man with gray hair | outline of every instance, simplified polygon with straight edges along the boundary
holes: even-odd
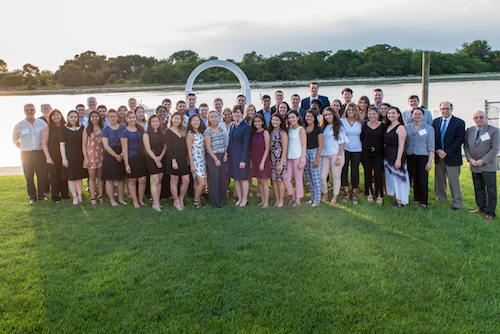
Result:
[[[49,104],[42,104],[41,107],[42,116],[41,116],[38,118],[42,120],[47,124],[49,120],[49,115],[52,109],[51,105]]]
[[[497,155],[499,151],[500,143],[500,138],[499,129],[493,126],[488,124],[487,114],[483,111],[476,111],[473,116],[473,120],[476,126],[469,127],[466,131],[464,145],[466,157],[470,164],[470,169],[472,173],[477,209],[468,211],[471,213],[486,213],[484,221],[491,221],[495,216],[495,211],[497,200],[496,171],[500,170]]]
[[[88,109],[85,110],[85,117],[87,117],[88,118],[90,111],[96,110],[97,108],[97,101],[95,97],[91,96],[87,98],[87,103]]]

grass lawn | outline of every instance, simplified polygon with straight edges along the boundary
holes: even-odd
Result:
[[[158,213],[149,208],[136,209],[131,206],[113,208],[108,204],[90,205],[88,194],[83,204],[75,207],[67,200],[57,205],[50,201],[28,205],[23,176],[1,176],[0,182],[0,333],[382,333],[500,333],[500,217],[486,223],[481,215],[471,215],[466,210],[475,208],[472,181],[467,165],[463,165],[461,178],[464,206],[459,212],[451,212],[451,204],[435,203],[432,190],[430,194],[431,209],[424,211],[415,203],[401,209],[392,207],[392,198],[386,197],[383,207],[366,203],[366,197],[359,196],[360,204],[343,203],[334,208],[322,203],[317,209],[304,205],[297,208],[258,208],[254,198],[246,208],[233,208],[231,199],[228,206],[218,210],[210,207],[196,210],[187,200],[184,212],[173,210],[172,200],[162,202],[165,211]]]

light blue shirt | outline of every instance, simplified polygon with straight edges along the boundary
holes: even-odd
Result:
[[[429,110],[425,109],[423,109],[424,113],[423,123],[425,123],[432,126],[433,119],[432,114]],[[413,123],[413,120],[411,116],[412,112],[412,110],[407,110],[402,113],[403,121],[404,119],[405,124],[408,124]]]

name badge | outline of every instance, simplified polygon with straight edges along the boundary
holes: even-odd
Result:
[[[26,135],[30,133],[31,132],[27,129],[24,129],[21,133],[22,135]]]
[[[485,141],[490,139],[491,138],[488,132],[486,132],[486,133],[480,136],[481,141]]]
[[[421,136],[423,136],[427,134],[427,133],[426,129],[422,129],[418,131],[418,134]]]

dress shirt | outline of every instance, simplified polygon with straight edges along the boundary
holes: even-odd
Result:
[[[18,143],[20,146],[20,151],[29,151],[42,150],[42,132],[47,123],[39,119],[35,119],[33,125],[25,119],[15,125],[13,132],[13,143],[17,145]]]

